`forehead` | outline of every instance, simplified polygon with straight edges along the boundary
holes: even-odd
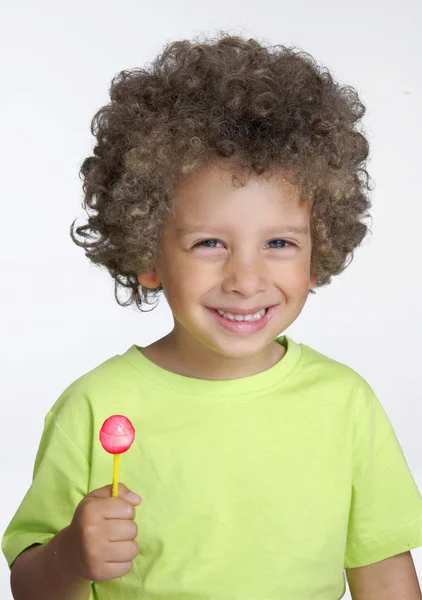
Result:
[[[242,176],[233,180],[234,172],[227,167],[213,165],[204,168],[185,177],[175,189],[173,197],[173,218],[178,222],[190,223],[194,225],[197,220],[209,222],[229,221],[240,216],[249,215],[254,221],[289,218],[297,220],[299,224],[309,219],[309,206],[300,199],[298,188],[287,181],[281,173],[274,174],[270,177],[265,174],[261,176],[256,175]]]

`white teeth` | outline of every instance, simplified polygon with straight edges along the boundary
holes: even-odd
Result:
[[[217,312],[222,316],[232,321],[248,321],[257,320],[261,318],[265,315],[266,311],[266,309],[262,309],[264,310],[259,311],[254,314],[242,315],[234,315],[231,313],[225,313],[224,311],[218,310]]]

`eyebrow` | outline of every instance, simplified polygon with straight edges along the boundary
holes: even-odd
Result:
[[[182,227],[176,229],[176,234],[179,238],[185,235],[202,233],[203,234],[211,234],[213,235],[226,232],[225,230],[217,228],[211,227],[207,224],[197,224],[199,225]],[[277,228],[273,226],[266,228],[263,232],[268,235],[274,234],[275,235],[283,235],[287,233],[294,233],[302,235],[307,235],[309,231],[308,227],[304,226],[305,227],[285,225]]]

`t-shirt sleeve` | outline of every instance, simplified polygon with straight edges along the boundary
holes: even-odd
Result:
[[[58,532],[69,525],[78,504],[88,493],[90,467],[89,462],[89,453],[85,452],[83,446],[86,442],[88,422],[81,402],[70,402],[68,407],[60,411],[59,415],[53,412],[47,414],[41,439],[35,462],[32,483],[4,534],[2,545],[3,552],[10,567],[19,554],[32,545],[46,543]],[[65,430],[75,432],[72,439]],[[61,426],[61,422],[69,424],[69,428]]]
[[[344,568],[353,568],[368,565],[407,551],[422,545],[422,497],[408,466],[401,447],[386,413],[369,385],[365,383],[356,406],[354,433],[353,479]]]

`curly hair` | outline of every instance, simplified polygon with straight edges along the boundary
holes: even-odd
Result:
[[[134,303],[140,310],[155,303],[162,286],[152,290],[139,286],[136,275],[153,269],[157,257],[161,228],[171,210],[172,190],[185,175],[218,161],[228,163],[236,180],[241,175],[281,172],[299,188],[302,200],[311,203],[312,271],[319,287],[327,284],[350,264],[354,251],[369,231],[364,221],[371,205],[368,197],[369,175],[365,167],[370,145],[358,124],[365,112],[365,107],[354,88],[335,82],[328,69],[317,64],[312,56],[294,47],[264,45],[255,40],[220,32],[215,38],[176,41],[167,44],[161,54],[143,69],[123,70],[111,80],[110,103],[98,110],[91,121],[91,131],[97,142],[92,155],[84,160],[80,169],[84,195],[83,205],[88,215],[87,224],[77,227],[71,225],[71,237],[94,264],[106,266],[115,282],[115,298],[122,307]]]

